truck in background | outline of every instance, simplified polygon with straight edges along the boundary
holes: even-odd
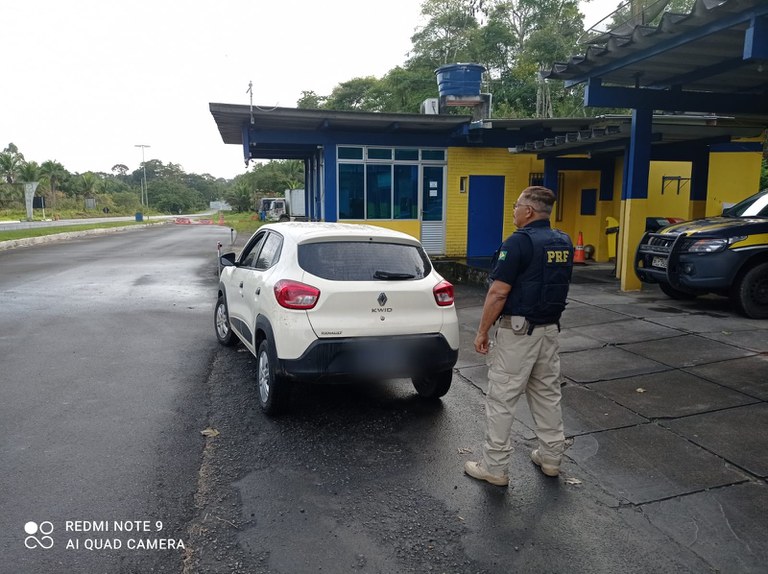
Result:
[[[307,221],[305,197],[304,189],[286,189],[284,198],[262,198],[261,203],[260,212],[265,220],[282,222],[287,221]]]

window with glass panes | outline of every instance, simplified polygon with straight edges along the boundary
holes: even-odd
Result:
[[[338,182],[338,219],[418,219],[419,175],[421,165],[445,165],[446,153],[444,149],[430,149],[359,146],[339,146],[337,150]]]

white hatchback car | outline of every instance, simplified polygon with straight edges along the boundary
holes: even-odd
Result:
[[[326,382],[354,379],[411,378],[418,395],[428,398],[442,397],[449,389],[458,355],[459,333],[453,286],[436,272],[419,241],[406,234],[370,225],[308,222],[289,222],[264,225],[252,236],[238,257],[234,253],[222,254],[220,282],[214,316],[217,339],[223,345],[233,345],[238,338],[258,359],[259,404],[268,415],[281,411],[288,402],[291,381]]]

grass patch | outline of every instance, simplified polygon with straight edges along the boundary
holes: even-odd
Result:
[[[70,225],[55,227],[45,227],[0,231],[0,241],[4,241],[52,235],[62,233],[104,228],[123,227],[134,225],[142,225],[146,222],[136,222],[127,221],[123,222],[108,222],[91,224],[75,225]]]
[[[237,213],[229,212],[224,212],[223,215],[225,225],[233,229],[240,235],[250,235],[267,222],[259,220],[258,214],[250,212]],[[214,221],[218,221],[218,219],[214,217]]]
[[[105,228],[122,227],[152,223],[172,222],[173,218],[160,220],[156,219],[148,219],[146,215],[144,221],[140,222],[129,220],[118,222],[110,222],[56,226],[36,227],[12,230],[0,230],[0,241],[5,241],[44,236],[68,232]],[[239,213],[223,212],[224,225],[233,229],[240,235],[248,237],[266,222],[260,221],[258,215],[251,212]],[[208,216],[191,217],[192,220],[211,219],[217,224],[219,220],[219,213]]]

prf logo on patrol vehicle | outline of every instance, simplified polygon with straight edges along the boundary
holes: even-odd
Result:
[[[547,263],[568,263],[570,251],[567,249],[558,250],[552,249],[548,249],[546,252],[547,259]]]

